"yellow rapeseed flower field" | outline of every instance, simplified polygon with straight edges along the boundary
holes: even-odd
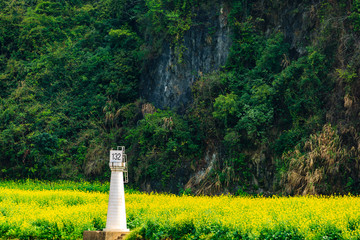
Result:
[[[204,238],[220,239],[237,239],[241,238],[262,239],[360,239],[360,202],[358,197],[348,196],[316,197],[312,196],[302,197],[274,197],[270,198],[260,197],[231,197],[227,196],[211,197],[202,197],[162,195],[154,194],[150,195],[134,194],[127,197],[127,210],[132,217],[140,214],[141,222],[146,225],[136,231],[155,238],[157,233],[146,233],[148,227],[155,228],[160,232],[164,232],[164,236],[172,239],[171,230],[165,229],[179,229],[185,223],[190,230],[189,232]]]
[[[128,226],[132,231],[128,239],[360,239],[360,198],[355,196],[285,197],[238,197],[224,196],[208,197],[180,196],[161,194],[127,193],[126,198],[126,206]],[[97,192],[83,192],[75,190],[24,190],[0,187],[0,239],[14,238],[21,239],[81,239],[83,231],[100,229],[105,228],[108,194]]]

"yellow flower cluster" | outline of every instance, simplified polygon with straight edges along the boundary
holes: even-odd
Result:
[[[251,239],[360,239],[360,198],[355,196],[285,197],[235,197],[227,196],[207,197],[181,196],[158,194],[131,193],[126,195],[126,208],[129,228],[133,230],[130,239],[142,238],[149,239],[237,239],[241,237]],[[0,238],[71,239],[81,239],[83,230],[91,230],[105,228],[108,194],[96,192],[86,192],[66,190],[29,190],[11,189],[0,187]]]
[[[80,239],[84,230],[95,230],[94,225],[94,219],[102,222],[106,222],[106,215],[108,195],[102,193],[92,192],[88,193],[84,192],[67,190],[45,190],[41,191],[37,190],[25,190],[0,188],[0,233],[3,232],[5,237],[13,238],[60,239]]]
[[[134,216],[141,215],[142,222],[146,222],[150,219],[151,221],[155,222],[159,229],[168,226],[179,226],[185,222],[192,222],[197,232],[201,228],[208,236],[216,233],[220,230],[211,228],[220,228],[224,231],[234,231],[255,239],[261,238],[261,234],[268,233],[281,235],[281,231],[291,233],[295,233],[302,238],[307,239],[332,239],[330,235],[338,237],[335,239],[360,239],[360,201],[359,197],[351,196],[334,196],[328,197],[324,196],[290,197],[274,197],[270,198],[260,197],[232,197],[228,196],[210,197],[202,197],[162,195],[154,194],[149,195],[139,194],[133,194],[127,197],[127,210],[129,214]]]

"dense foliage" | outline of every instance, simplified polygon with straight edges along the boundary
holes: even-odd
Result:
[[[360,111],[358,95],[359,53],[360,1],[295,1],[258,1],[234,0],[230,1],[154,0],[22,0],[16,1],[0,0],[0,143],[0,178],[80,179],[99,180],[109,179],[109,170],[107,166],[109,148],[125,144],[128,150],[131,186],[144,190],[151,190],[208,194],[226,192],[241,194],[245,191],[264,191],[287,190],[288,194],[307,193],[359,192],[360,168],[358,157],[360,148],[358,115]],[[192,86],[192,101],[182,113],[172,109],[159,110],[140,97],[139,88],[140,76],[145,63],[161,54],[164,43],[169,43],[180,67],[185,59],[184,37],[187,31],[198,24],[200,11],[207,6],[218,8],[225,6],[230,9],[227,19],[231,32],[232,44],[226,65],[210,74],[193,75],[198,78]],[[278,21],[283,11],[287,18],[310,22],[297,28],[295,23],[280,27]],[[303,36],[300,46],[293,46],[296,35]]]
[[[1,142],[1,167],[3,176],[22,177],[53,178],[59,174],[66,178],[82,178],[88,147],[95,141],[106,141],[110,137],[101,134],[103,111],[107,102],[114,101],[118,104],[124,104],[132,101],[138,97],[136,93],[139,55],[138,48],[141,40],[119,19],[110,18],[111,2],[94,3],[75,1],[52,2],[46,1],[2,1],[4,6],[1,15],[2,35],[1,48],[2,64],[1,81],[2,85],[1,98]]]

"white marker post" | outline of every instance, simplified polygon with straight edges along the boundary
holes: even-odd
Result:
[[[124,182],[124,175],[125,177],[125,182],[127,182],[127,158],[125,152],[125,147],[117,147],[117,150],[110,150],[110,162],[109,164],[111,171],[110,189],[108,206],[106,228],[102,230],[105,232],[119,232],[126,233],[130,231],[127,229],[126,216],[125,205]]]

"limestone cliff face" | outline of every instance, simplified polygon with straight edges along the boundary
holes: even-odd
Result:
[[[200,75],[216,71],[223,66],[226,62],[232,42],[231,39],[231,30],[228,23],[228,15],[230,11],[230,7],[221,0],[216,0],[201,9],[197,10],[196,15],[193,20],[193,26],[185,34],[183,43],[185,48],[183,56],[183,61],[179,63],[178,58],[170,44],[165,42],[162,47],[161,54],[147,62],[141,77],[140,92],[141,96],[159,108],[184,109],[191,100],[191,87],[193,83]],[[313,30],[317,25],[316,12],[318,5],[317,0],[311,4],[298,0],[296,1],[257,1],[252,4],[252,15],[264,19],[263,24],[263,29],[266,35],[279,31],[283,32],[286,40],[291,46],[290,51],[292,59],[307,53],[305,47],[316,37]]]
[[[290,53],[294,56],[291,56],[293,59],[306,53],[306,47],[316,38],[316,34],[319,23],[318,14],[318,10],[320,6],[319,0],[306,1],[300,0],[296,0],[272,1],[272,2],[260,0],[253,6],[254,15],[258,14],[261,19],[264,19],[264,30],[265,34],[270,34],[279,31],[283,33],[286,41],[290,44]]]
[[[209,6],[205,9],[199,9],[193,20],[194,25],[185,33],[184,40],[184,45],[185,49],[182,62],[178,63],[178,57],[174,52],[169,43],[164,43],[161,54],[156,58],[148,62],[142,75],[140,92],[143,98],[154,104],[157,108],[168,108],[180,110],[185,109],[187,104],[191,101],[191,87],[193,83],[200,75],[218,70],[221,66],[225,65],[231,44],[230,29],[227,23],[227,17],[230,10],[223,4],[218,1],[215,5]]]
[[[143,98],[152,103],[158,108],[168,108],[183,111],[191,101],[191,87],[199,76],[219,70],[226,62],[231,48],[231,30],[228,23],[228,16],[231,9],[223,1],[219,0],[214,5],[198,10],[194,19],[194,24],[184,36],[184,43],[185,49],[182,63],[178,63],[178,57],[174,52],[169,43],[163,43],[161,54],[152,60],[148,61],[142,74],[140,92]],[[306,54],[306,47],[316,41],[319,29],[319,10],[321,6],[319,0],[305,1],[300,0],[268,1],[260,0],[246,4],[244,0],[244,9],[248,9],[248,13],[244,10],[244,15],[248,14],[255,18],[262,19],[258,27],[268,36],[279,31],[283,33],[286,41],[290,47],[289,56],[284,56],[284,60],[291,62],[296,60],[300,56]],[[253,175],[253,185],[259,186],[259,192],[270,191],[276,182],[275,158],[270,153],[268,144],[263,144],[244,152],[251,160],[251,168]],[[205,151],[203,158],[206,165],[189,179],[187,187],[197,189],[196,192],[203,194],[213,194],[210,188],[207,192],[199,187],[207,177],[218,161],[222,161],[226,156],[222,156],[221,150],[216,147]]]

